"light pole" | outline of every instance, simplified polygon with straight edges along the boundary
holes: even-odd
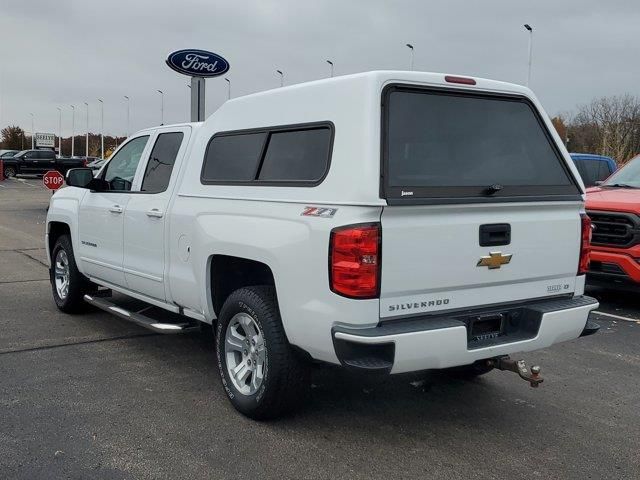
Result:
[[[161,95],[161,124],[159,125],[163,125],[164,121],[163,117],[164,115],[164,95],[163,91],[159,90],[157,90]]]
[[[334,75],[334,65],[332,61],[330,60],[326,60],[326,64],[327,62],[330,66],[330,77],[333,77]]]
[[[411,44],[407,43],[406,45],[410,50],[410,70],[413,70],[414,60],[414,46]]]
[[[225,81],[227,82],[228,86],[227,92],[228,94],[228,99],[232,98],[231,97],[231,82],[229,78],[225,77]]]
[[[89,106],[88,102],[84,102],[84,103],[86,107],[86,132],[85,153],[85,157],[88,157],[89,139]]]
[[[71,147],[71,155],[73,158],[74,154],[74,143],[75,137],[74,139],[75,131],[75,106],[71,104],[72,112],[72,126]]]
[[[284,83],[284,75],[282,71],[280,70],[276,70],[276,71],[280,76],[280,87],[282,87]]]
[[[57,108],[59,112],[59,127],[58,131],[59,135],[58,148],[58,155],[62,156],[61,140],[62,130],[62,126],[61,128],[62,122],[62,109],[61,107],[57,107]]]
[[[529,37],[528,60],[528,68],[527,81],[526,86],[528,87],[530,83],[532,63],[533,30],[531,26],[528,24],[524,24],[524,28],[529,32]]]
[[[101,125],[100,129],[101,143],[101,153],[100,158],[104,158],[104,103],[102,99],[97,99],[100,103],[101,111]]]
[[[126,126],[127,124],[126,133],[126,137],[130,136],[129,135],[130,123],[130,97],[128,96],[124,96],[124,99],[126,99],[127,105],[127,117]]]
[[[34,124],[34,114],[32,113],[30,113],[31,119],[31,149],[34,149],[34,139],[35,135]]]

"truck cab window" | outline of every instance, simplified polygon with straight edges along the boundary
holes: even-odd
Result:
[[[141,190],[145,192],[156,193],[163,192],[167,189],[170,179],[173,167],[184,136],[183,132],[160,133],[156,141],[147,164],[142,184]]]
[[[147,136],[136,137],[123,146],[119,151],[109,162],[105,170],[103,178],[109,185],[109,190],[124,191],[131,190],[132,185],[136,170],[141,157],[149,138],[148,134]]]

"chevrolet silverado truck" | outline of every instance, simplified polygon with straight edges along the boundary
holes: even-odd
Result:
[[[161,126],[140,131],[124,142],[95,177],[90,169],[70,170],[66,187],[53,194],[47,218],[46,239],[53,298],[62,312],[78,312],[87,303],[161,333],[177,333],[212,324],[221,383],[234,408],[254,419],[275,417],[300,404],[309,384],[309,366],[316,361],[332,364],[363,373],[394,374],[432,369],[453,369],[474,376],[493,369],[512,370],[535,387],[542,381],[538,367],[529,368],[509,354],[539,349],[595,332],[599,327],[587,319],[598,302],[584,295],[592,226],[584,210],[584,188],[575,166],[538,101],[528,88],[490,80],[420,72],[380,71],[333,78],[281,88],[230,100],[202,123]]]
[[[640,292],[640,155],[632,159],[621,169],[598,186],[588,189],[586,207],[594,226],[590,268],[587,275],[588,284],[601,287]]]

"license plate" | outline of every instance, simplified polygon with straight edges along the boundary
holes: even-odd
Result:
[[[471,320],[469,327],[469,336],[472,341],[477,341],[495,338],[499,336],[503,332],[504,324],[504,314],[492,314],[477,317]]]

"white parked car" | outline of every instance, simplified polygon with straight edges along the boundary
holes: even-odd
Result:
[[[501,82],[431,73],[384,71],[339,77],[282,88],[230,100],[203,123],[162,126],[141,131],[125,141],[94,180],[90,169],[73,169],[67,177],[69,187],[54,193],[48,213],[46,238],[54,299],[61,311],[76,312],[87,302],[159,332],[177,333],[202,323],[215,325],[218,366],[226,393],[236,409],[253,418],[275,417],[298,404],[307,385],[310,361],[325,362],[364,372],[395,373],[455,367],[470,374],[482,374],[494,367],[513,370],[536,386],[540,381],[538,369],[529,372],[522,362],[509,361],[507,354],[538,349],[595,332],[598,327],[587,319],[598,302],[583,295],[590,240],[590,223],[584,212],[584,188],[575,167],[538,101],[528,88]],[[114,290],[140,302],[136,307],[122,305],[108,296]]]

